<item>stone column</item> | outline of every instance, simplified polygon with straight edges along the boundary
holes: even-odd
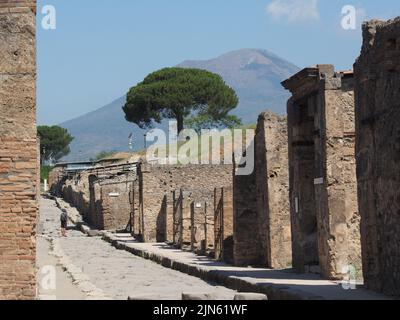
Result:
[[[0,0],[0,153],[0,299],[34,299],[36,295],[35,259],[36,253],[35,236],[38,208],[38,159],[36,129],[36,56],[35,23],[36,1],[20,1]]]
[[[287,136],[287,122],[286,118],[277,115],[270,111],[263,113],[259,116],[255,140],[255,155],[256,185],[258,213],[257,215],[260,244],[260,260],[261,264],[270,268],[279,269],[290,267],[292,259],[291,231],[289,201],[288,147]]]

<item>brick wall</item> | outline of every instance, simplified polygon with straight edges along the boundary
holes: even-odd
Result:
[[[38,202],[37,196],[38,184],[38,160],[36,130],[36,74],[35,29],[35,1],[8,1],[0,0],[0,299],[34,299],[36,295],[35,260],[35,229],[37,220]]]
[[[355,89],[356,103],[356,144],[359,208],[361,215],[362,255],[365,284],[368,288],[393,295],[400,296],[400,141],[400,116],[399,112],[400,90],[400,18],[393,21],[370,21],[363,26],[364,43],[361,54],[354,67],[356,83]]]

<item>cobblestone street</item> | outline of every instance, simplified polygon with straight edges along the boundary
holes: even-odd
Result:
[[[147,260],[135,256],[125,251],[118,250],[98,237],[88,237],[79,231],[69,229],[67,238],[59,238],[59,219],[60,211],[52,200],[42,199],[41,204],[39,229],[40,242],[47,239],[56,252],[62,265],[67,264],[67,269],[73,269],[77,273],[81,273],[80,277],[68,277],[65,272],[60,272],[61,268],[57,267],[57,283],[66,287],[68,292],[63,292],[62,298],[57,295],[57,290],[53,292],[44,291],[39,284],[39,294],[44,298],[50,295],[56,295],[58,299],[91,298],[101,297],[121,300],[125,300],[129,297],[151,299],[180,299],[182,293],[213,293],[217,299],[233,299],[235,292],[226,288],[211,284],[194,277],[166,268]],[[48,246],[41,244],[38,248],[38,265],[42,266],[52,259],[47,258]],[[66,284],[67,279],[78,284],[71,287]],[[78,291],[82,291],[86,293],[83,297]]]

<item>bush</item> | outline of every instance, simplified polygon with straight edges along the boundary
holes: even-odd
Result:
[[[54,168],[51,166],[41,166],[40,174],[41,180],[41,182],[44,182],[45,179],[49,180],[49,175],[50,171]]]

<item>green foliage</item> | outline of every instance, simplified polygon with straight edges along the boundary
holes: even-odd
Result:
[[[185,125],[186,127],[194,130],[199,133],[204,129],[226,129],[224,128],[232,129],[236,128],[242,125],[241,119],[233,115],[228,115],[224,118],[215,120],[208,115],[199,115],[197,116],[191,117],[185,120]]]
[[[160,123],[162,119],[176,119],[178,123],[178,129],[179,133],[183,129],[184,119],[190,116],[195,112],[199,116],[206,116],[215,121],[220,121],[228,116],[229,112],[236,107],[239,101],[237,96],[233,89],[226,85],[220,76],[204,70],[197,69],[175,68],[165,68],[149,75],[140,83],[136,86],[130,89],[127,95],[127,101],[123,109],[125,113],[126,120],[135,123],[142,128],[146,128],[151,127],[154,122]]]
[[[103,151],[99,153],[94,157],[96,158],[92,158],[89,160],[93,162],[98,161],[111,156],[115,154],[117,152],[113,151]]]
[[[42,183],[45,179],[47,180],[49,179],[49,175],[50,171],[54,168],[51,166],[41,166],[40,169],[40,173],[41,181]]]
[[[45,161],[49,161],[51,159],[57,161],[70,153],[70,144],[74,138],[69,134],[67,130],[58,126],[40,126],[37,128],[40,139],[40,145],[41,159]]]

